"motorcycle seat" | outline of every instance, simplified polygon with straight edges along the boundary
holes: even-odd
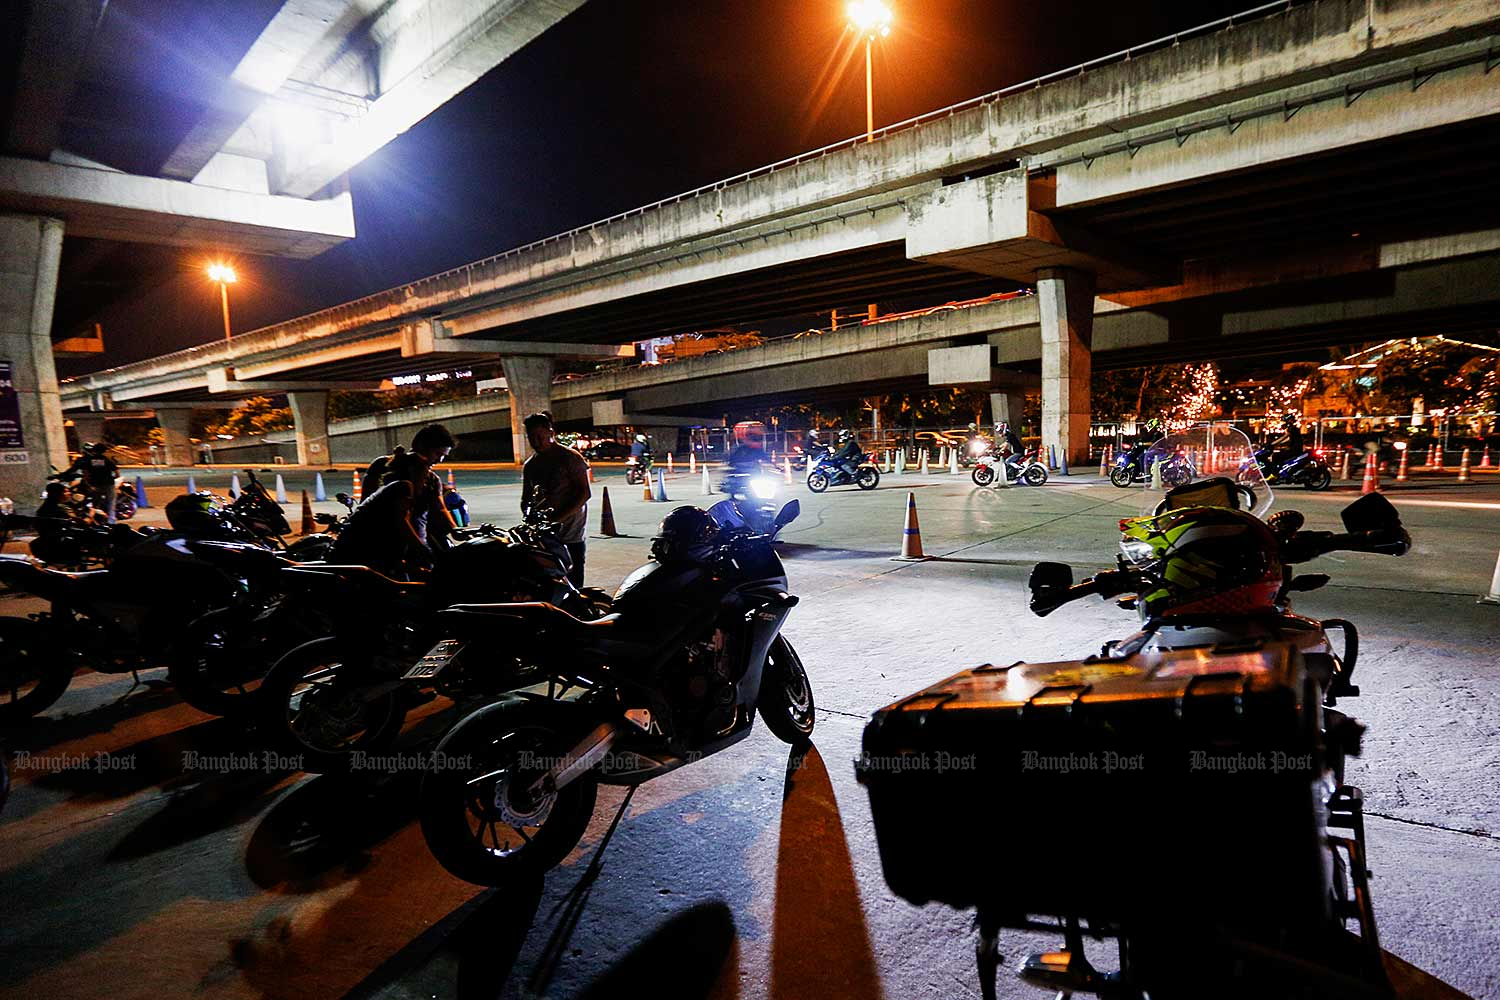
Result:
[[[296,566],[283,568],[282,572],[301,579],[320,579],[356,585],[393,593],[403,593],[421,589],[427,585],[424,581],[402,581],[387,576],[367,566],[356,564],[303,563]]]
[[[446,616],[453,613],[490,617],[499,617],[535,620],[538,625],[596,630],[614,626],[621,617],[619,613],[608,614],[598,619],[581,619],[548,602],[514,602],[506,603],[453,605],[442,613]]]

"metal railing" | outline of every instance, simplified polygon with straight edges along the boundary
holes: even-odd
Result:
[[[357,317],[375,305],[400,306],[433,286],[445,283],[471,287],[478,272],[515,257],[662,208],[725,189],[867,143],[867,136],[862,134],[808,151],[547,237],[445,271],[293,319],[245,333],[230,343],[265,340],[276,333]],[[1015,84],[874,130],[873,136],[880,140],[1051,83],[1106,66],[1126,62],[1154,51],[1175,46],[1186,40],[1284,12],[1314,0],[1278,0]],[[224,351],[226,358],[233,356],[222,341],[183,349],[151,359],[155,363],[186,358],[212,350]],[[133,365],[122,365],[62,380],[64,385],[83,379],[121,371]]]

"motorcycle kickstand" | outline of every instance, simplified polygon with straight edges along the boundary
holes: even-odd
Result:
[[[598,847],[588,867],[580,880],[580,884],[586,884],[592,881],[598,874],[602,866],[603,855],[633,796],[639,785],[630,785],[628,790]]]
[[[982,1000],[996,1000],[997,978],[999,968],[1005,959],[998,951],[999,922],[981,910],[976,916],[979,935],[975,948],[976,960]]]

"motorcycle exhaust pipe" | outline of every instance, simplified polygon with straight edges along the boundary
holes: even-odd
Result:
[[[540,795],[561,789],[593,768],[608,753],[619,733],[617,725],[612,722],[604,722],[591,731],[550,769],[534,782],[530,790],[533,795]]]

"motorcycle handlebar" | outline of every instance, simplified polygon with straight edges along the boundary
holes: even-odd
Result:
[[[1096,594],[1106,599],[1136,589],[1136,576],[1125,570],[1102,571],[1091,578],[1052,595],[1033,593],[1029,606],[1031,611],[1040,617],[1044,617],[1063,605],[1087,596]]]
[[[1305,562],[1322,555],[1337,551],[1351,551],[1400,556],[1409,551],[1411,544],[1410,536],[1403,527],[1387,530],[1375,530],[1351,533],[1336,533],[1324,531],[1298,531],[1284,544],[1283,560],[1289,563]]]

